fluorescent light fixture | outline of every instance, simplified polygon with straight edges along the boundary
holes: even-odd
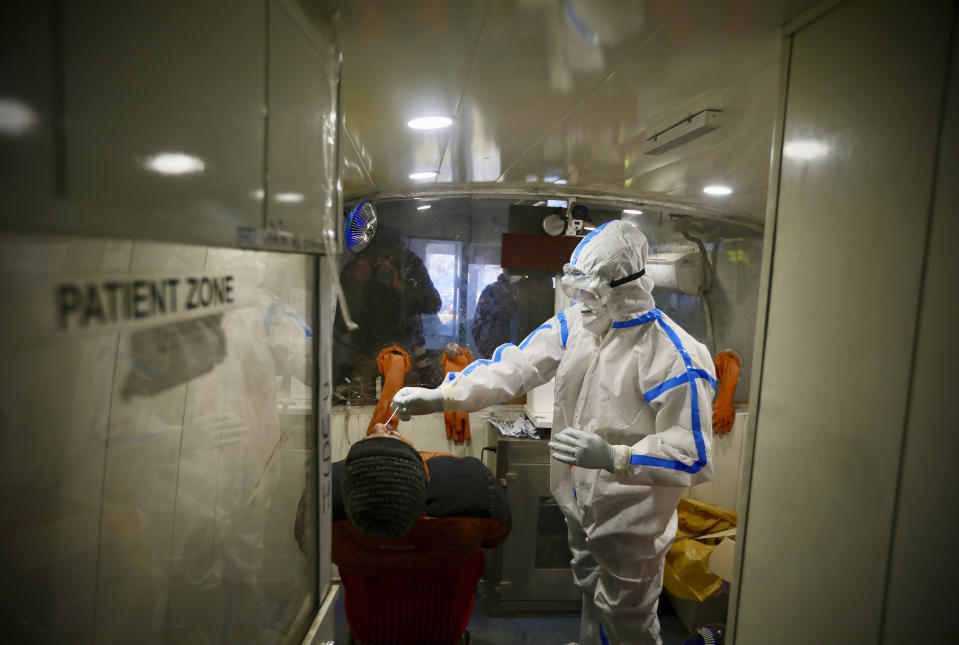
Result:
[[[251,198],[258,201],[263,200],[265,194],[263,189],[256,189],[250,193]]]
[[[275,196],[275,201],[283,203],[299,203],[304,201],[304,196],[302,193],[290,192],[283,193],[277,193]]]
[[[427,210],[431,208],[431,205],[427,204],[426,205],[422,205],[417,207],[417,210],[420,211]]]
[[[567,180],[563,179],[558,179],[554,182],[553,183],[561,185],[565,185],[567,184]]]
[[[205,164],[203,160],[195,156],[179,152],[163,152],[146,158],[143,165],[148,170],[165,175],[175,175],[198,174],[203,172],[205,168]]]
[[[829,146],[819,141],[811,140],[795,140],[784,143],[783,151],[784,156],[798,160],[809,160],[825,156],[829,151]]]
[[[440,129],[448,127],[452,124],[452,119],[444,116],[425,116],[412,119],[408,122],[408,126],[412,129],[423,130]]]
[[[568,200],[547,200],[547,207],[562,207],[564,208],[568,206]]]
[[[621,213],[628,215],[640,215],[644,212],[642,210],[630,209],[624,209]]]
[[[20,135],[25,133],[32,127],[36,120],[34,112],[26,105],[18,101],[4,98],[0,98],[0,134],[14,136]]]
[[[438,175],[438,171],[423,171],[421,172],[415,172],[410,174],[408,178],[415,180],[421,180],[434,179]]]
[[[534,183],[538,181],[539,179],[538,175],[534,174],[527,174],[525,177],[525,183]]]
[[[704,193],[712,195],[721,196],[728,195],[732,193],[732,189],[730,187],[722,185],[708,185],[703,190]]]
[[[684,143],[707,133],[720,127],[720,111],[713,109],[705,109],[693,115],[689,115],[673,125],[645,139],[644,146],[644,154],[659,155]]]

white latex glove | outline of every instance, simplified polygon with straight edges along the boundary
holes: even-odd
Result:
[[[412,415],[420,415],[443,411],[443,395],[439,388],[434,389],[417,387],[404,387],[398,391],[389,406],[396,411],[398,416],[401,420],[408,421]]]
[[[629,448],[625,446],[612,446],[597,434],[574,428],[567,428],[552,438],[548,445],[551,450],[551,457],[561,462],[591,469],[604,469],[613,472],[617,461],[623,461],[617,458],[622,448]]]

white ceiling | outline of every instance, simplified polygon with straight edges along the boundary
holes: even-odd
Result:
[[[340,9],[339,44],[343,54],[342,100],[346,131],[342,144],[345,199],[426,191],[555,189],[571,192],[583,191],[678,203],[759,220],[764,217],[771,139],[777,98],[782,25],[814,2],[801,0],[642,0],[422,0],[403,2],[378,1],[330,3],[329,9]],[[659,156],[643,154],[643,138],[705,107],[722,109],[721,127]],[[433,131],[409,130],[407,120],[422,115],[446,115],[455,118],[451,128]],[[701,191],[709,183],[727,184],[734,192],[727,197],[711,197]],[[438,171],[436,180],[413,181],[410,172]]]

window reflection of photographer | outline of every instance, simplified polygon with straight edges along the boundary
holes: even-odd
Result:
[[[516,341],[518,335],[517,298],[518,291],[517,284],[521,277],[508,275],[504,272],[499,275],[496,280],[485,287],[478,300],[471,328],[474,340],[483,357],[489,358],[498,346],[504,343]]]
[[[334,356],[335,381],[339,384],[349,377],[354,391],[362,390],[363,398],[375,398],[372,383],[378,374],[375,363],[377,353],[386,346],[397,345],[407,350],[413,364],[407,383],[437,384],[443,375],[437,357],[427,354],[421,316],[425,314],[435,314],[441,309],[441,299],[421,258],[405,247],[403,240],[381,229],[369,247],[352,258],[341,271],[341,281],[351,314],[360,328],[347,332],[339,310],[336,317]]]

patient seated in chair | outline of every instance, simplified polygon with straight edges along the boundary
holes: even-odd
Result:
[[[470,642],[465,630],[472,611],[475,588],[486,562],[482,550],[500,545],[510,533],[511,516],[504,492],[489,469],[476,458],[418,452],[407,438],[388,426],[377,424],[370,435],[352,446],[346,459],[333,465],[333,511],[332,560],[338,567],[345,591],[345,608],[354,641],[363,645],[451,645]]]

